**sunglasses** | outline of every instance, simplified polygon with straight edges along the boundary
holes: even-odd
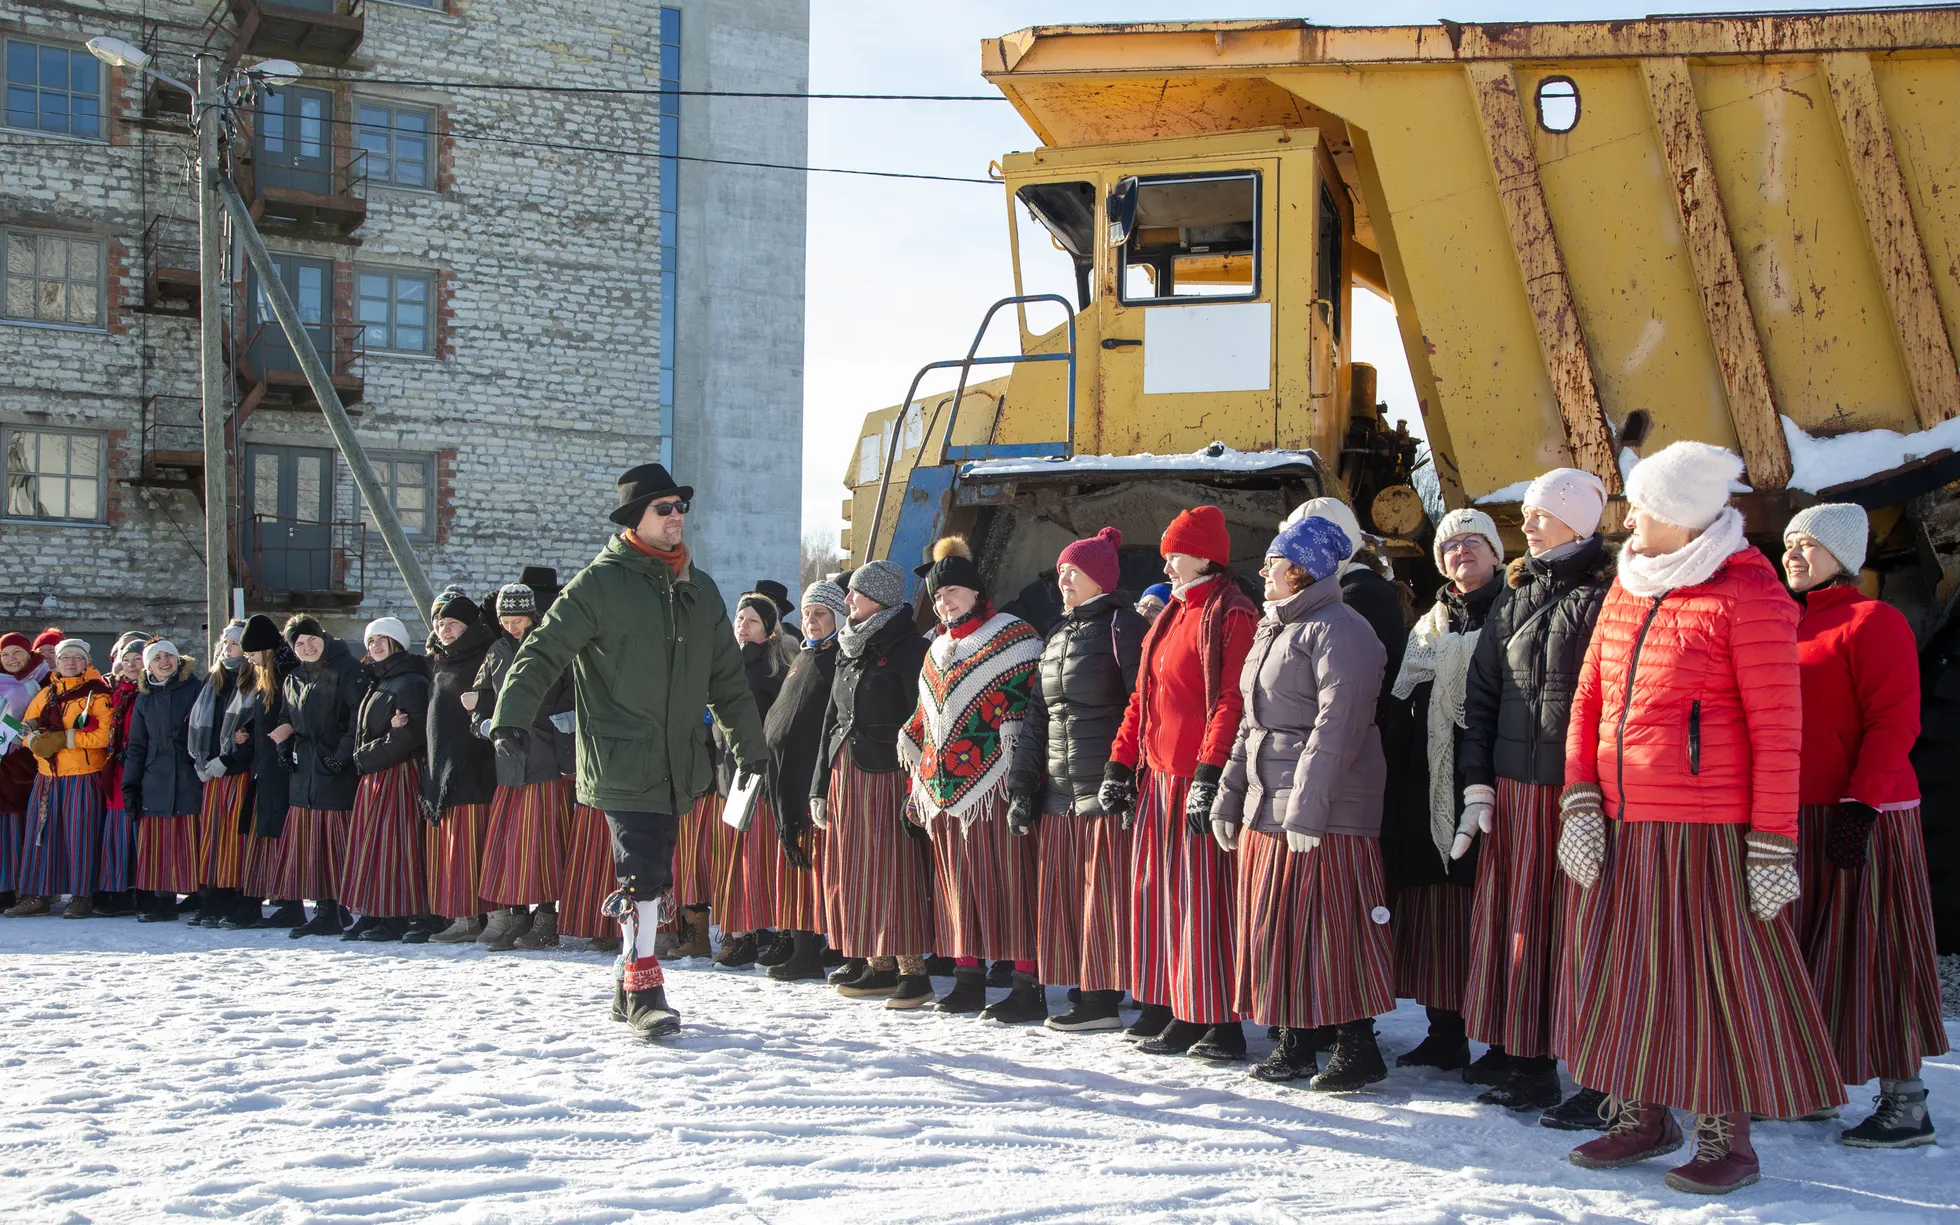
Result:
[[[675,514],[686,515],[691,510],[691,500],[679,500],[671,502],[661,502],[652,504],[650,508],[656,516],[664,518]]]

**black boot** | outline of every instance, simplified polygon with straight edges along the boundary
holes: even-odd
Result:
[[[886,1000],[885,1007],[892,1010],[911,1010],[925,1007],[933,1003],[933,989],[928,975],[905,975],[901,974],[892,993]]]
[[[371,926],[360,935],[359,939],[365,942],[400,942],[409,930],[410,920],[398,917],[374,919]]]
[[[1310,1030],[1299,1028],[1282,1028],[1277,1046],[1268,1058],[1252,1068],[1249,1074],[1254,1078],[1270,1083],[1285,1083],[1315,1075],[1319,1070],[1317,1055],[1311,1041]]]
[[[1462,1013],[1443,1009],[1427,1008],[1429,1027],[1427,1037],[1414,1048],[1397,1057],[1396,1067],[1432,1067],[1444,1070],[1460,1070],[1470,1065],[1470,1053]]]
[[[405,944],[427,944],[434,933],[443,929],[447,926],[446,922],[437,916],[421,915],[407,920],[405,929],[399,940]]]
[[[1494,1087],[1479,1095],[1477,1101],[1481,1104],[1498,1106],[1517,1111],[1542,1111],[1560,1105],[1561,1089],[1555,1060],[1548,1057],[1527,1057],[1516,1059],[1512,1076],[1502,1085]]]
[[[1171,1009],[1166,1005],[1143,1004],[1138,1018],[1122,1034],[1123,1039],[1129,1041],[1142,1041],[1157,1038],[1173,1020]]]
[[[634,1035],[645,1041],[654,1041],[677,1033],[681,1027],[680,1014],[669,1005],[663,986],[648,990],[625,993],[626,1022]]]
[[[836,987],[846,985],[869,971],[869,961],[864,958],[848,958],[826,978],[827,984]]]
[[[721,951],[713,960],[713,964],[732,969],[746,968],[755,964],[759,941],[754,933],[742,933],[725,937]]]
[[[1013,986],[1014,963],[1010,960],[996,960],[989,966],[986,978],[986,986],[990,988],[1007,988]]]
[[[217,927],[230,909],[221,899],[221,891],[210,886],[200,889],[196,897],[197,915],[187,920],[187,925],[194,927],[206,926]]]
[[[985,971],[979,966],[966,967],[955,967],[955,987],[936,1002],[935,1011],[952,1014],[977,1013],[986,1007]]]
[[[1020,1024],[1045,1020],[1048,1015],[1043,987],[1035,979],[1034,974],[1013,970],[1012,975],[1012,986],[1006,998],[983,1009],[981,1018],[1006,1024]]]
[[[176,894],[167,892],[138,892],[143,904],[137,916],[139,923],[174,921],[178,918],[178,911]]]
[[[787,961],[794,953],[793,934],[789,929],[764,932],[759,936],[755,963],[766,968],[772,968]]]
[[[887,997],[893,994],[898,984],[898,974],[895,967],[886,969],[867,968],[866,972],[857,978],[836,988],[838,994],[847,998],[864,998]]]
[[[377,927],[382,920],[363,915],[357,919],[342,932],[340,938],[344,941],[357,941],[365,938],[367,932]]]
[[[4,910],[12,907],[17,901],[17,895],[15,890],[9,889],[0,892],[0,910]]]
[[[1186,1052],[1189,1057],[1218,1062],[1243,1062],[1246,1057],[1246,1044],[1242,1022],[1233,1021],[1211,1026],[1203,1037],[1193,1044]]]
[[[1494,1086],[1506,1083],[1515,1068],[1515,1061],[1500,1045],[1491,1045],[1486,1053],[1467,1066],[1462,1073],[1462,1079],[1467,1083]]]
[[[274,899],[274,909],[272,914],[256,921],[253,926],[258,928],[291,930],[303,926],[307,921],[303,903],[297,900]]]
[[[305,924],[290,931],[289,936],[295,939],[308,936],[338,936],[343,930],[344,921],[342,908],[333,899],[319,899],[316,904],[313,918]]]
[[[127,917],[138,912],[135,891],[129,890],[97,892],[92,901],[95,917]]]
[[[953,958],[938,955],[928,955],[926,959],[926,972],[929,977],[953,977],[958,966]]]
[[[1076,1032],[1123,1029],[1119,1013],[1119,1007],[1122,994],[1120,990],[1077,991],[1072,1009],[1060,1016],[1049,1018],[1046,1023],[1048,1028],[1064,1032]]]
[[[791,951],[788,957],[768,969],[768,977],[777,981],[798,981],[820,979],[824,977],[822,962],[822,937],[813,932],[797,931],[790,934]]]
[[[826,971],[831,970],[843,965],[846,960],[842,954],[826,944],[822,953],[822,966]]]
[[[1136,1049],[1143,1053],[1158,1055],[1184,1055],[1197,1041],[1205,1036],[1209,1027],[1186,1022],[1173,1018],[1157,1036],[1139,1042]]]
[[[1601,1113],[1608,1096],[1597,1090],[1580,1087],[1575,1093],[1560,1104],[1544,1111],[1539,1118],[1541,1126],[1566,1131],[1604,1130],[1613,1122]]]
[[[1326,1092],[1349,1092],[1361,1089],[1385,1079],[1387,1070],[1377,1044],[1372,1017],[1339,1026],[1334,1051],[1325,1070],[1313,1077],[1309,1084],[1313,1090]]]

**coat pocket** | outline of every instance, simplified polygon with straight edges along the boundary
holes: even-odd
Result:
[[[1698,775],[1701,757],[1701,703],[1698,699],[1691,704],[1688,727],[1688,743],[1689,765],[1691,774]]]

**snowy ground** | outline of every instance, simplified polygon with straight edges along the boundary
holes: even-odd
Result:
[[[1253,1083],[1238,1069],[1144,1056],[1107,1034],[1073,1036],[879,1008],[812,985],[776,985],[754,973],[680,967],[669,981],[689,1028],[660,1049],[630,1043],[607,1017],[607,960],[592,953],[491,956],[477,949],[381,947],[110,920],[0,920],[0,1221],[612,1222],[683,1212],[711,1221],[1400,1221],[1889,1222],[1960,1219],[1960,1059],[1943,1057],[1925,1073],[1949,1145],[1899,1153],[1855,1153],[1835,1145],[1835,1125],[1760,1125],[1764,1181],[1723,1201],[1705,1202],[1664,1189],[1661,1164],[1619,1172],[1582,1172],[1564,1160],[1571,1137],[1472,1103],[1474,1089],[1438,1074],[1394,1073],[1378,1094],[1336,1099]],[[1420,1013],[1406,1007],[1381,1027],[1390,1057],[1419,1038]],[[1860,1118],[1870,1091],[1852,1092]]]

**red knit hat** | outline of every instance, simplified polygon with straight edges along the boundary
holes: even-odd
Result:
[[[1230,563],[1231,541],[1222,510],[1215,506],[1202,505],[1180,513],[1172,522],[1163,535],[1160,551],[1163,556],[1179,553],[1216,563],[1222,566]]]
[[[1120,531],[1113,527],[1105,527],[1091,537],[1074,541],[1062,550],[1057,561],[1057,568],[1063,565],[1072,565],[1093,581],[1105,592],[1115,591],[1120,583],[1120,567],[1117,553],[1123,540]]]
[[[32,649],[37,652],[46,647],[50,648],[56,646],[62,641],[66,640],[67,636],[60,628],[50,626],[33,639]]]

